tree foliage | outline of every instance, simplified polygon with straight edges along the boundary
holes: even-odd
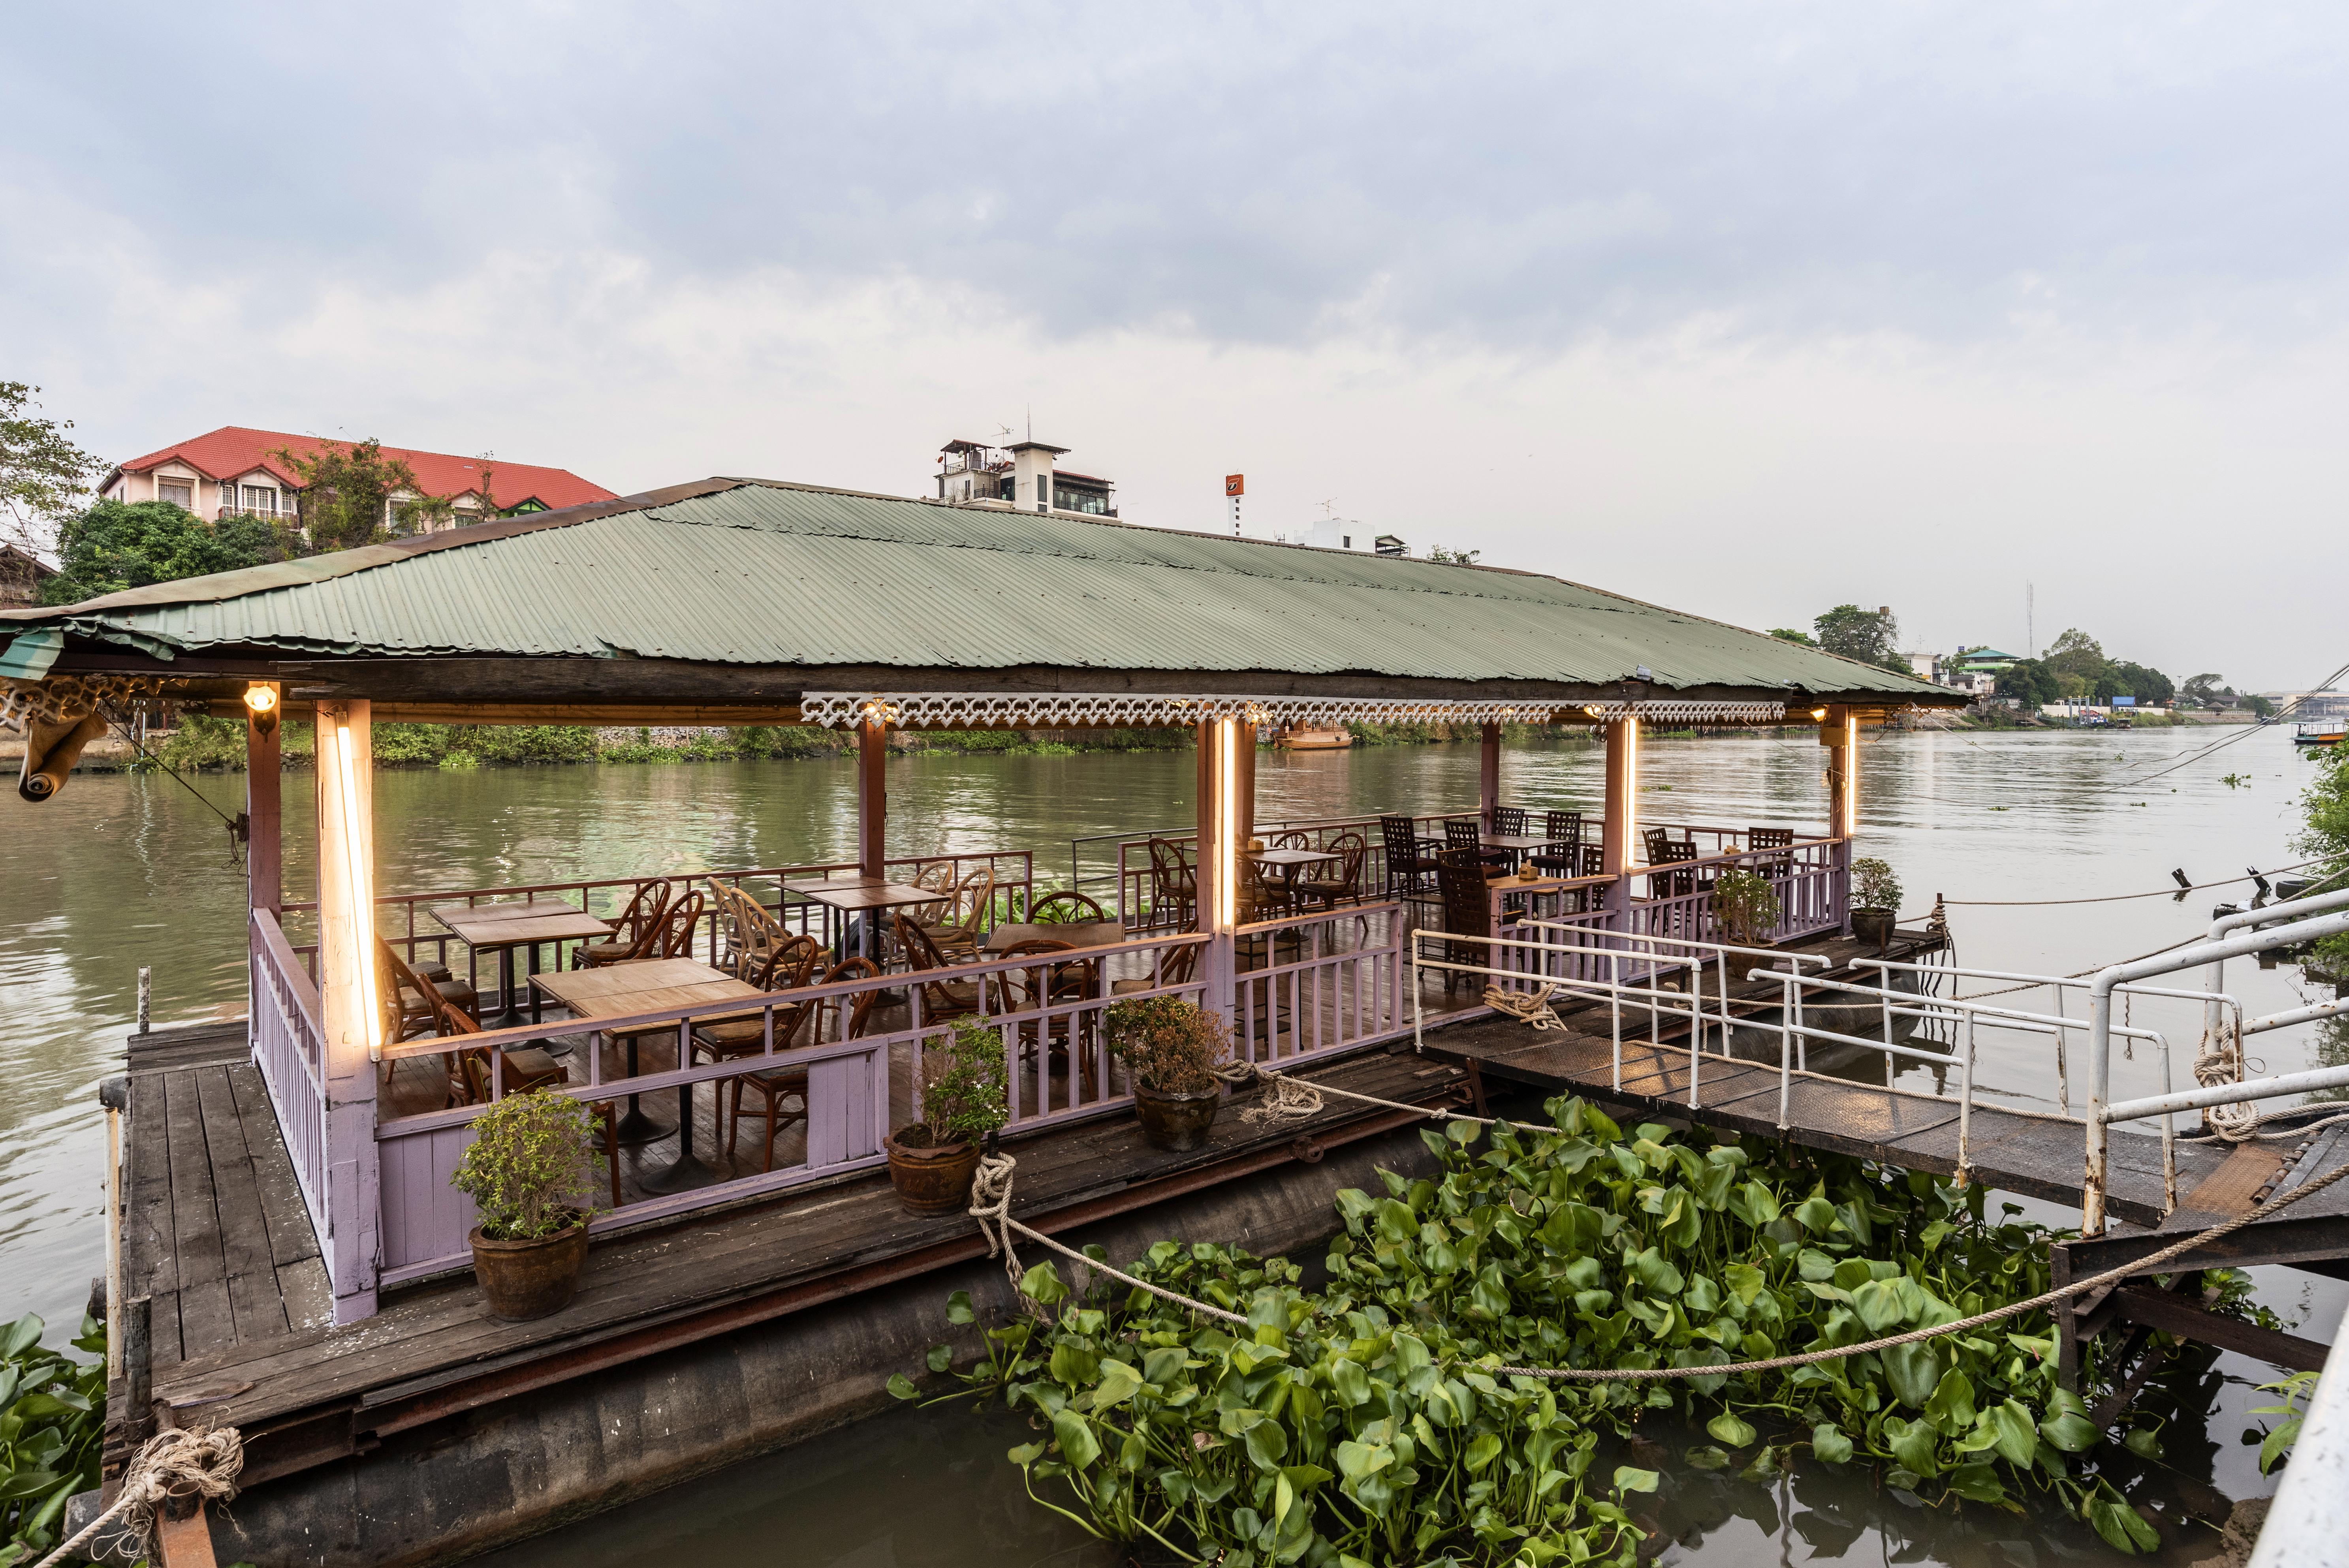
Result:
[[[51,526],[67,513],[104,466],[99,459],[78,447],[69,437],[73,422],[39,417],[36,396],[41,388],[22,382],[0,381],[0,529],[5,529],[5,542],[33,552],[46,550]]]
[[[300,553],[300,542],[281,523],[264,518],[232,517],[212,525],[170,501],[128,503],[107,500],[61,521],[57,542],[61,571],[43,586],[45,603],[67,604],[127,589],[280,561]]]
[[[1768,633],[1771,637],[1807,646],[1816,646],[1816,642],[1810,634],[1796,628],[1771,628]]]
[[[2034,660],[2020,660],[1997,675],[1994,689],[1997,696],[2015,700],[2030,710],[2044,704],[2061,700],[2064,691],[2044,662]]]
[[[403,521],[409,511],[423,512],[440,499],[424,496],[416,476],[403,459],[385,456],[380,440],[371,438],[355,444],[326,442],[305,456],[282,447],[269,454],[299,479],[301,516],[314,549],[321,552],[348,549],[389,539],[393,497],[404,492],[414,499],[400,510]]]
[[[1482,552],[1475,550],[1458,551],[1438,545],[1430,548],[1428,560],[1440,563],[1475,564]]]
[[[1816,644],[1830,653],[1903,673],[1909,673],[1909,665],[1898,655],[1899,624],[1889,609],[1870,611],[1847,603],[1837,606],[1816,618]]]

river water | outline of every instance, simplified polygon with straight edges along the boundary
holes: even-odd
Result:
[[[57,1328],[75,1319],[101,1260],[102,1124],[94,1096],[134,1024],[137,969],[152,966],[157,1023],[243,1013],[243,884],[218,815],[240,809],[242,777],[211,774],[184,787],[164,777],[86,776],[39,809],[11,803],[0,885],[0,1317],[37,1310]],[[2061,975],[2157,949],[2202,930],[2214,903],[2248,888],[2104,903],[1975,908],[1973,901],[2072,900],[2161,891],[2177,867],[2200,884],[2286,862],[2305,763],[2281,730],[1886,734],[1862,750],[1862,829],[1868,851],[1894,863],[1914,917],[1944,894],[1964,965]],[[380,888],[429,890],[850,858],[854,764],[825,760],[385,772],[377,780]],[[1083,1536],[1023,1500],[999,1456],[1012,1438],[936,1411],[869,1421],[844,1439],[761,1460],[506,1555],[569,1565],[668,1562],[680,1548],[766,1558],[787,1538],[794,1563],[874,1565],[947,1561],[1005,1565],[1088,1558]],[[889,765],[891,853],[1033,846],[1040,882],[1064,881],[1074,839],[1191,822],[1194,762],[1187,751],[1071,755],[897,755]],[[1722,1563],[1778,1554],[1782,1523],[1794,1559],[1839,1544],[1910,1561],[2018,1562],[1997,1528],[1920,1515],[1831,1477],[1804,1475],[1783,1520],[1769,1489],[1689,1476],[1677,1482],[1667,1522],[1690,1537],[1674,1553]],[[1641,820],[1726,824],[1823,822],[1822,751],[1806,734],[1649,739],[1641,750]],[[1261,756],[1258,820],[1475,807],[1477,748],[1454,744]],[[1503,799],[1531,807],[1599,807],[1602,752],[1585,741],[1512,747],[1503,757]],[[2180,1463],[2237,1496],[2268,1490],[2235,1437],[2262,1367],[2227,1355],[2214,1367],[2210,1453]],[[2278,1269],[2261,1273],[2264,1297],[2311,1336],[2330,1337],[2339,1288]],[[2295,970],[2234,965],[2229,986],[2258,1013],[2316,997]],[[2344,1058],[2339,1027],[2265,1036],[2260,1053],[2271,1072]],[[309,791],[291,774],[286,789],[288,892],[310,885]],[[1982,1081],[2026,1097],[2046,1093],[2044,1063],[1995,1047],[1983,1053]],[[2151,1050],[2116,1067],[2116,1093],[2157,1088]],[[2034,1519],[2031,1532],[2092,1553],[2104,1549]],[[2151,775],[2230,735],[2227,748],[2158,779]]]

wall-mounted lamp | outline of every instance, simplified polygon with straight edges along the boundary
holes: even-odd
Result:
[[[242,699],[252,716],[252,723],[257,733],[265,738],[274,733],[279,720],[279,697],[275,689],[268,685],[255,684],[249,686]]]
[[[1816,721],[1823,722],[1826,718],[1827,710],[1824,706],[1811,710],[1811,717]]]

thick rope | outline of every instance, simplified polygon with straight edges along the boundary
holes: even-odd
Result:
[[[160,1509],[169,1499],[194,1497],[206,1501],[226,1501],[235,1497],[243,1463],[241,1435],[235,1428],[225,1428],[209,1430],[165,1429],[142,1446],[127,1465],[116,1502],[41,1561],[36,1568],[53,1568],[79,1555],[78,1549],[112,1521],[124,1519],[123,1533],[139,1556],[156,1557],[156,1530]]]
[[[1497,985],[1489,985],[1483,993],[1482,1002],[1497,1012],[1515,1017],[1537,1030],[1565,1030],[1568,1026],[1557,1016],[1548,1001],[1559,987],[1545,981],[1535,993],[1508,992]]]
[[[1494,1374],[1557,1380],[1629,1381],[1730,1376],[1784,1369],[1843,1358],[1968,1331],[2116,1284],[2131,1275],[2157,1272],[2159,1264],[2240,1231],[2349,1177],[2349,1162],[2217,1227],[2191,1234],[2147,1257],[2028,1299],[1957,1321],[1855,1345],[1753,1361],[1663,1368],[1544,1368],[1458,1363]],[[1022,1273],[1011,1246],[1013,1231],[1102,1274],[1206,1316],[1246,1326],[1247,1317],[1175,1293],[1104,1264],[1009,1217],[1015,1161],[1008,1155],[982,1157],[974,1185],[974,1200],[969,1211],[988,1239],[990,1257],[999,1246],[1017,1296],[1041,1318],[1042,1310],[1017,1289]],[[1371,1101],[1437,1116],[1440,1111],[1388,1101]],[[1497,1118],[1454,1118],[1493,1125]],[[1333,1089],[1367,1101],[1373,1098]]]

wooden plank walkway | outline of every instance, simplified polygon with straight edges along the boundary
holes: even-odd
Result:
[[[339,1329],[326,1325],[326,1281],[311,1246],[308,1274],[279,1267],[286,1305],[276,1319],[239,1317],[239,1303],[257,1298],[264,1238],[285,1194],[236,1171],[267,1163],[222,1138],[217,1162],[210,1141],[160,1142],[168,1159],[145,1164],[147,1205],[161,1221],[126,1237],[129,1266],[155,1290],[180,1280],[176,1337],[166,1340],[159,1296],[155,1394],[243,1430],[251,1480],[359,1451],[381,1437],[512,1395],[985,1254],[985,1241],[967,1215],[923,1219],[904,1212],[885,1173],[865,1173],[597,1240],[574,1304],[552,1318],[512,1324],[490,1317],[470,1276],[429,1282],[388,1297],[378,1316]],[[1238,1096],[1218,1119],[1206,1149],[1177,1154],[1149,1149],[1129,1114],[1050,1130],[1005,1145],[1019,1160],[1015,1213],[1042,1231],[1068,1229],[1275,1167],[1419,1119],[1337,1099],[1310,1120],[1253,1127],[1239,1115],[1254,1097]],[[1405,1103],[1464,1103],[1467,1078],[1461,1068],[1413,1055],[1406,1041],[1309,1068],[1302,1075]],[[135,1087],[178,1115],[183,1101],[203,1109],[207,1073],[233,1083],[239,1071],[214,1052],[151,1073]]]
[[[1621,1089],[1614,1087],[1613,1050],[1604,1007],[1586,1001],[1555,1007],[1568,1029],[1537,1031],[1513,1018],[1492,1016],[1425,1031],[1426,1050],[1476,1065],[1482,1075],[1554,1093],[1578,1093],[1645,1112],[1694,1119],[1713,1126],[1948,1175],[1958,1171],[1959,1101],[1812,1071],[1792,1074],[1784,1134],[1778,1127],[1780,1075],[1776,1065],[1705,1055],[1699,1067],[1697,1108],[1690,1107],[1685,1026],[1667,1020],[1659,1044],[1624,1041]],[[1967,1128],[1967,1162],[1976,1178],[1992,1187],[2075,1205],[2082,1200],[2085,1125],[2076,1119],[2013,1109],[1977,1099]],[[2110,1144],[2108,1206],[2116,1217],[2146,1226],[2159,1222],[2168,1205],[2159,1139],[2115,1130]],[[2222,1147],[2180,1141],[2177,1150],[2179,1192],[2196,1191],[2229,1157]],[[1797,951],[1828,956],[1836,973],[1872,950],[1847,938],[1801,944]],[[1732,985],[1732,995],[1758,1006],[1778,995],[1775,984],[1749,982]],[[1930,938],[1905,933],[1900,944],[1920,952]]]
[[[125,1292],[151,1298],[154,1356],[159,1363],[214,1355],[318,1328],[331,1316],[331,1292],[309,1216],[263,1081],[250,1057],[243,1019],[134,1036],[129,1044],[124,1254]]]

